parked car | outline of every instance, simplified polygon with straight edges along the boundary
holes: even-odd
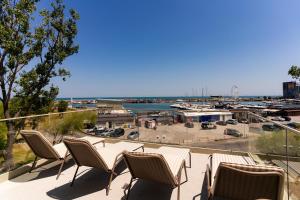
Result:
[[[104,132],[108,131],[106,127],[100,126],[95,126],[93,130],[95,133],[95,135],[99,135]]]
[[[285,119],[281,117],[275,117],[270,120],[275,121],[282,121],[280,122],[285,121]]]
[[[138,131],[133,131],[129,133],[127,137],[127,139],[129,139],[133,140],[139,137],[139,135],[140,135]]]
[[[98,135],[102,137],[110,137],[111,135],[114,131],[115,130],[107,130],[104,132],[102,132],[98,134],[96,132],[96,135]]]
[[[194,126],[193,122],[186,122],[185,125],[185,127],[189,128],[193,128]]]
[[[300,127],[300,123],[292,122],[288,123],[287,126],[288,126],[295,129],[299,129]]]
[[[282,116],[283,119],[285,119],[285,121],[291,121],[291,118],[287,116]]]
[[[238,120],[239,123],[248,124],[249,124],[249,121],[247,119],[243,118],[242,118]]]
[[[92,129],[88,129],[87,128],[86,133],[91,134],[91,133],[95,133],[95,129],[93,127]]]
[[[239,130],[227,128],[224,130],[224,134],[227,135],[229,135],[237,137],[241,137],[242,135],[243,134],[238,131]]]
[[[123,128],[119,128],[115,129],[111,134],[110,137],[119,137],[124,135],[125,131]]]
[[[262,129],[265,131],[272,131],[276,128],[271,124],[264,124],[263,126],[262,124]]]
[[[237,125],[238,124],[237,120],[233,119],[230,119],[225,122],[228,124]]]
[[[216,123],[217,125],[226,126],[227,124],[227,122],[225,121],[217,121]]]
[[[204,129],[216,129],[217,127],[214,123],[210,122],[202,122],[201,126],[203,130]]]
[[[273,124],[264,124],[262,127],[263,130],[266,131],[278,131],[283,129],[283,128],[277,125]]]
[[[276,131],[281,130],[285,129],[284,128],[275,124],[274,125]]]

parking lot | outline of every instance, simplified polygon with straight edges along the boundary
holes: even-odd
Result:
[[[201,123],[194,123],[194,128],[187,128],[184,123],[179,123],[171,125],[162,125],[158,124],[155,129],[146,128],[145,126],[137,127],[133,129],[125,129],[125,135],[123,136],[124,140],[131,131],[139,131],[140,135],[136,140],[151,142],[165,143],[176,144],[180,144],[194,146],[222,149],[247,150],[255,148],[255,141],[258,136],[263,132],[261,129],[261,124],[243,124],[239,123],[236,125],[227,124],[226,126],[218,125],[217,124],[216,129],[211,129],[203,130],[201,127]],[[228,135],[224,135],[224,130],[227,128],[234,129],[242,133],[242,137],[236,137]],[[252,131],[254,130],[260,130],[258,131]]]

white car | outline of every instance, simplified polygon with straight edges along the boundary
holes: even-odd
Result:
[[[285,121],[285,119],[281,117],[275,117],[270,120],[275,121],[282,121],[280,122]]]

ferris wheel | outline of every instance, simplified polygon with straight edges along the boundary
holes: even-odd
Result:
[[[239,93],[238,86],[234,85],[233,85],[231,89],[231,94],[232,98],[237,99],[239,97]]]

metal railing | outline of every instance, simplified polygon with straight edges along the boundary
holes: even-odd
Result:
[[[281,123],[271,120],[267,118],[265,118],[259,115],[252,112],[246,112],[249,114],[259,119],[261,119],[271,123],[276,124],[276,125],[281,127],[294,133],[300,135],[300,131],[292,128]]]
[[[82,110],[77,110],[71,111],[59,112],[43,114],[33,115],[19,117],[15,117],[11,118],[0,119],[0,122],[11,121],[23,119],[27,119],[43,117],[50,116],[61,115],[65,114],[76,113],[92,111],[96,111],[98,109],[86,109]]]

